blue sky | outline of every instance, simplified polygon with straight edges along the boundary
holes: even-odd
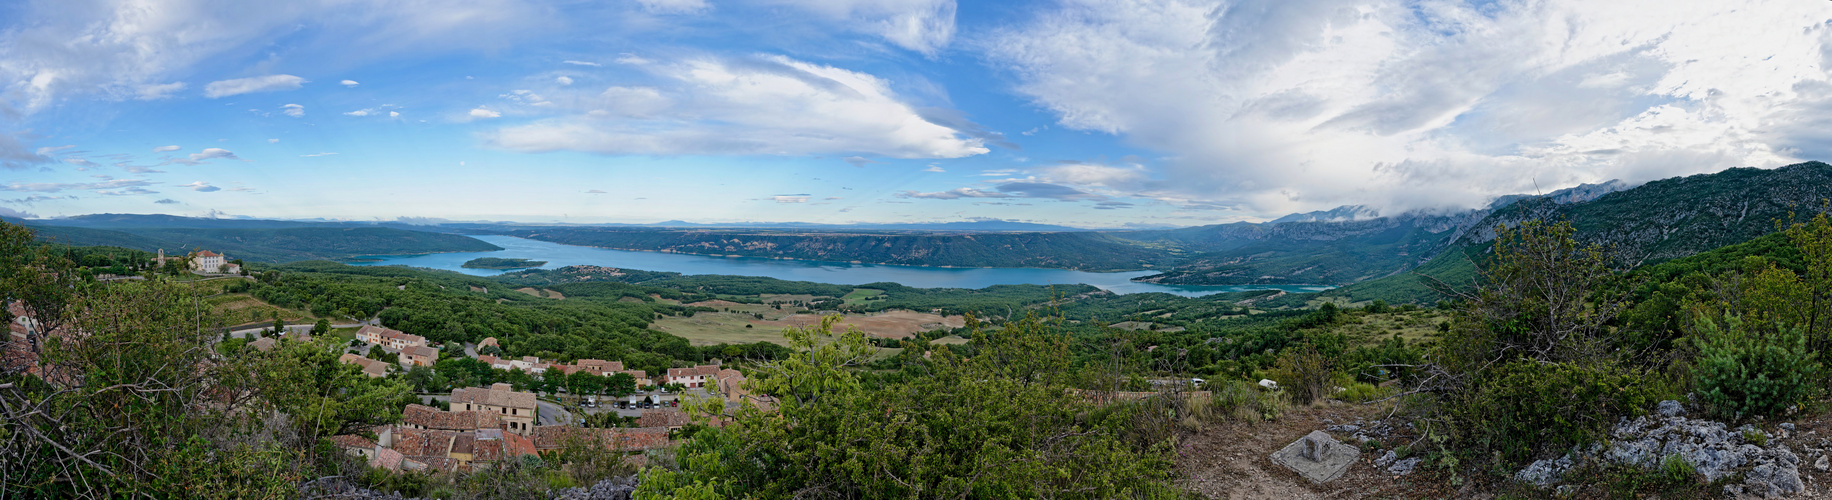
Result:
[[[1266,218],[1359,203],[1388,213],[1478,206],[1495,196],[1618,179],[1634,182],[1741,166],[1771,167],[1827,156],[1832,105],[1832,5],[1824,2],[1364,1],[1254,1],[644,0],[589,2],[528,0],[420,1],[304,0],[280,4],[198,0],[74,1],[0,4],[0,215],[51,217],[103,212],[371,220],[402,218],[591,222],[697,221],[920,222],[995,218],[1095,227],[1192,225]]]

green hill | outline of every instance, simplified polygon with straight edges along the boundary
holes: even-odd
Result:
[[[1106,234],[1081,232],[1067,233],[1004,233],[936,234],[746,230],[697,230],[603,228],[544,228],[495,231],[500,234],[565,244],[620,249],[707,255],[729,255],[823,261],[851,261],[879,264],[970,267],[1019,267],[1060,268],[1099,271],[1144,269],[1163,265],[1175,258],[1170,252],[1146,247]]]
[[[497,246],[465,236],[374,227],[303,227],[256,229],[134,228],[101,229],[30,224],[40,240],[76,246],[108,245],[147,251],[165,250],[170,256],[198,249],[215,251],[233,258],[256,262],[286,262],[320,259],[346,259],[369,255],[391,255],[502,250]]]

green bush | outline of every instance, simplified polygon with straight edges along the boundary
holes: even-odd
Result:
[[[1545,450],[1564,450],[1576,445],[1588,444],[1601,436],[1605,427],[1618,417],[1638,415],[1656,400],[1657,388],[1638,375],[1620,373],[1612,369],[1585,367],[1570,364],[1519,360],[1494,370],[1489,377],[1478,380],[1465,398],[1450,408],[1473,445],[1515,464],[1531,460],[1537,452]]]
[[[1314,347],[1308,345],[1301,348],[1288,349],[1279,356],[1271,373],[1271,379],[1277,382],[1296,405],[1308,405],[1328,395],[1332,382],[1335,377],[1332,360],[1318,352]]]
[[[1807,337],[1801,327],[1782,326],[1771,332],[1753,332],[1745,328],[1741,317],[1726,316],[1723,327],[1708,318],[1696,326],[1700,355],[1695,371],[1695,390],[1715,415],[1727,418],[1775,415],[1808,399],[1814,388],[1812,382],[1821,368],[1807,348]]]
[[[1337,393],[1334,398],[1342,401],[1354,403],[1363,403],[1389,397],[1397,393],[1397,389],[1390,387],[1382,387],[1363,382],[1355,382],[1344,386],[1344,390]]]
[[[1211,390],[1211,402],[1218,415],[1227,416],[1246,421],[1265,421],[1276,420],[1285,408],[1282,398],[1275,393],[1265,390],[1256,384],[1249,382],[1236,380],[1219,384]]]

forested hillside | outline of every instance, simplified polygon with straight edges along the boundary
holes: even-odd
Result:
[[[690,230],[594,228],[543,228],[539,229],[504,229],[494,233],[565,244],[630,250],[659,251],[706,255],[731,255],[825,261],[851,261],[879,264],[970,267],[1032,267],[1089,270],[1134,270],[1163,265],[1173,259],[1172,253],[1136,245],[1124,240],[1098,233],[982,233],[936,234],[803,232],[748,230]]]
[[[206,249],[251,262],[285,262],[319,259],[347,259],[359,256],[488,251],[502,248],[466,236],[375,227],[201,228],[128,228],[106,229],[39,225],[32,224],[40,240],[69,245],[110,245],[146,251],[165,250],[168,255],[178,255],[198,249]]]

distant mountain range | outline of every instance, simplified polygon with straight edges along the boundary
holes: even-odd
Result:
[[[497,246],[466,236],[382,227],[306,226],[286,221],[200,219],[157,215],[147,216],[106,214],[53,220],[64,225],[48,224],[39,220],[7,220],[30,227],[41,241],[78,246],[116,246],[152,252],[160,250],[177,255],[200,249],[216,251],[232,258],[255,262],[287,262],[318,259],[337,260],[372,255],[391,255],[502,250]]]
[[[24,221],[49,239],[79,244],[107,244],[147,250],[201,247],[238,252],[253,260],[279,261],[364,255],[489,250],[495,247],[460,234],[501,234],[573,245],[697,254],[958,267],[1042,267],[1090,270],[1162,270],[1144,281],[1187,285],[1312,284],[1347,285],[1326,295],[1338,298],[1417,300],[1429,293],[1412,272],[1463,278],[1473,273],[1471,252],[1479,253],[1493,236],[1493,228],[1532,219],[1571,220],[1582,239],[1610,245],[1628,264],[1658,262],[1749,240],[1773,231],[1789,213],[1822,210],[1832,195],[1832,165],[1810,162],[1769,170],[1744,168],[1633,185],[1617,181],[1583,185],[1539,195],[1504,196],[1479,209],[1385,215],[1366,206],[1353,206],[1285,216],[1265,223],[1236,223],[1166,229],[1096,230],[1002,220],[899,224],[735,223],[707,224],[672,221],[649,224],[534,224],[427,220],[376,222],[304,220],[206,219],[159,215],[107,214]]]

